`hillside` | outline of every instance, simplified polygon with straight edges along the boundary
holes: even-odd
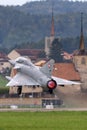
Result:
[[[76,2],[65,0],[43,0],[39,1],[32,2],[34,1],[32,1],[23,5],[23,6],[18,7],[18,5],[16,8],[26,13],[35,14],[42,14],[40,15],[44,14],[42,15],[47,14],[45,15],[50,14],[51,14],[52,10],[52,6],[53,6],[55,15],[58,14],[72,13],[83,12],[87,13],[87,1],[81,2],[83,1],[79,1],[77,0]]]
[[[43,48],[44,46],[44,42],[45,36],[49,36],[50,34],[51,27],[52,7],[52,0],[45,0],[47,1],[42,0],[42,1],[26,3],[25,5],[21,6],[8,6],[6,7],[0,6],[0,51],[4,51],[7,52],[14,48],[20,48],[25,45],[25,48],[27,44],[29,48]],[[71,51],[78,48],[80,32],[80,19],[81,15],[80,14],[82,10],[84,13],[84,30],[85,40],[86,42],[87,30],[87,13],[86,15],[87,10],[86,5],[87,7],[87,2],[73,2],[57,0],[55,0],[53,1],[54,7],[53,5],[54,10],[55,30],[55,34],[61,38],[61,42],[63,42],[63,47],[67,50],[69,49],[68,45],[70,44],[70,51]],[[72,41],[73,38],[73,43]],[[77,41],[77,46],[76,44]],[[66,42],[66,46],[65,44]]]

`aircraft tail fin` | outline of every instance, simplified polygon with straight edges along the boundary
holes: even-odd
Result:
[[[53,70],[54,62],[54,60],[52,59],[49,61],[44,65],[42,65],[44,66],[40,68],[41,72],[42,72],[48,76],[48,77],[52,77],[51,76]]]

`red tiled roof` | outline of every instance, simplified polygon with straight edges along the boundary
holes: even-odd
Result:
[[[21,55],[28,55],[26,56],[31,55],[37,55],[43,50],[37,49],[16,49],[17,52]]]
[[[0,58],[3,58],[7,56],[3,53],[1,52],[0,52]]]
[[[5,53],[1,52],[0,53],[0,63],[4,62],[8,62],[9,59]]]
[[[66,80],[79,81],[80,80],[80,76],[78,72],[76,71],[73,63],[56,63],[54,67],[53,74],[55,76],[61,78],[68,79]]]

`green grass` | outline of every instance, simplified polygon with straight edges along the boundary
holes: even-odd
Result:
[[[86,130],[87,128],[87,112],[70,112],[64,111],[62,112],[0,112],[0,130]]]
[[[9,87],[6,87],[7,82],[8,83],[7,79],[6,79],[2,76],[0,74],[0,94],[3,94],[8,93],[9,89]]]
[[[0,75],[0,88],[1,88],[5,87],[8,82],[8,80],[4,78],[4,77]]]

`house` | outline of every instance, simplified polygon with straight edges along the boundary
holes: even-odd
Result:
[[[38,49],[16,49],[12,50],[8,55],[8,58],[13,60],[14,59],[15,59],[21,56],[27,57],[31,59],[31,61],[36,61],[39,57],[39,56],[42,52],[44,50]]]
[[[9,68],[10,67],[10,63],[8,61],[9,59],[5,53],[0,52],[0,71],[2,74],[2,70],[3,72],[5,68]]]

